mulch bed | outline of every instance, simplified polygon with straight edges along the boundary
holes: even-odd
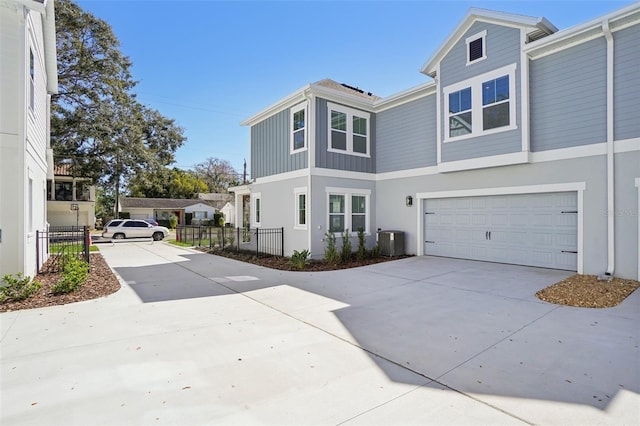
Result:
[[[537,292],[536,295],[539,299],[551,303],[576,307],[593,308],[604,308],[616,306],[620,303],[638,288],[640,287],[640,282],[628,279],[614,278],[610,281],[599,281],[595,275],[582,275],[576,274],[562,281]]]
[[[56,305],[62,305],[102,297],[114,293],[120,289],[120,283],[107,264],[101,254],[97,253],[90,253],[90,270],[88,279],[77,291],[67,294],[56,295],[51,293],[50,288],[54,284],[60,279],[62,273],[53,273],[39,274],[34,278],[43,284],[42,288],[34,295],[28,299],[20,301],[7,302],[0,304],[0,312],[37,308]]]

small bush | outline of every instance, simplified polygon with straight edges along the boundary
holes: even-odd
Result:
[[[82,286],[88,277],[89,269],[89,264],[75,257],[70,259],[65,265],[63,270],[61,279],[55,284],[51,288],[52,293],[57,294],[66,294],[75,291]]]
[[[343,262],[347,262],[351,260],[352,252],[352,246],[349,235],[349,230],[345,229],[342,234],[342,248],[340,256]]]
[[[42,284],[35,280],[33,282],[29,276],[24,276],[20,273],[13,275],[11,274],[3,276],[2,281],[7,285],[0,287],[0,303],[23,300],[28,298],[39,290],[42,286]]]
[[[340,261],[340,255],[337,249],[336,242],[336,238],[334,233],[328,231],[325,235],[327,245],[324,251],[324,255],[325,261],[331,264],[338,264]]]
[[[300,251],[294,250],[293,254],[290,259],[290,263],[296,268],[299,269],[303,269],[307,261],[310,256],[310,254],[309,250],[305,249],[306,250]]]
[[[358,248],[356,254],[357,259],[359,260],[363,260],[367,258],[368,257],[368,253],[366,247],[366,243],[364,229],[360,227],[358,230],[357,234],[358,238]]]
[[[175,229],[178,223],[178,219],[177,216],[173,215],[171,215],[169,219],[169,226],[171,229]]]
[[[381,248],[379,244],[377,242],[376,244],[371,251],[371,257],[373,258],[377,258],[381,257]]]

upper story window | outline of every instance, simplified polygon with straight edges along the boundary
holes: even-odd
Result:
[[[329,128],[329,133],[328,150],[332,152],[339,152],[353,155],[370,157],[370,114],[365,112],[334,104],[328,102]]]
[[[29,75],[30,73],[29,80],[29,106],[32,111],[34,110],[35,102],[35,64],[33,50],[29,49]]]
[[[294,153],[305,150],[307,146],[306,143],[307,138],[306,133],[306,105],[301,105],[291,109],[291,153]]]
[[[467,61],[466,66],[482,60],[486,59],[486,40],[487,30],[481,32],[470,37],[466,38],[467,54]]]
[[[515,129],[516,123],[515,76],[516,65],[512,64],[494,71],[443,88],[448,129],[443,133],[445,142],[473,137]]]

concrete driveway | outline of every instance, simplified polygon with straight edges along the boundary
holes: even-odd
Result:
[[[416,257],[357,269],[316,273],[276,271],[158,243],[144,242],[101,246],[101,253],[122,279],[123,289],[107,298],[63,306],[0,314],[1,350],[1,425],[49,424],[53,425],[218,424],[640,424],[640,295],[638,291],[616,308],[594,310],[557,306],[536,300],[534,292],[569,276],[569,272],[430,257]]]

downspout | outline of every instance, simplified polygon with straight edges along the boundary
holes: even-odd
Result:
[[[308,90],[304,92],[304,97],[307,102],[307,114],[305,126],[307,134],[307,158],[308,164],[307,187],[306,203],[307,225],[307,248],[313,258],[312,247],[313,229],[312,222],[312,172],[315,166],[315,98]]]
[[[606,99],[607,117],[607,211],[608,256],[607,269],[602,279],[611,280],[613,276],[615,268],[615,218],[614,177],[615,172],[614,151],[614,72],[614,41],[608,20],[604,20],[601,24],[606,41],[607,49],[607,78],[606,85],[607,95]]]

